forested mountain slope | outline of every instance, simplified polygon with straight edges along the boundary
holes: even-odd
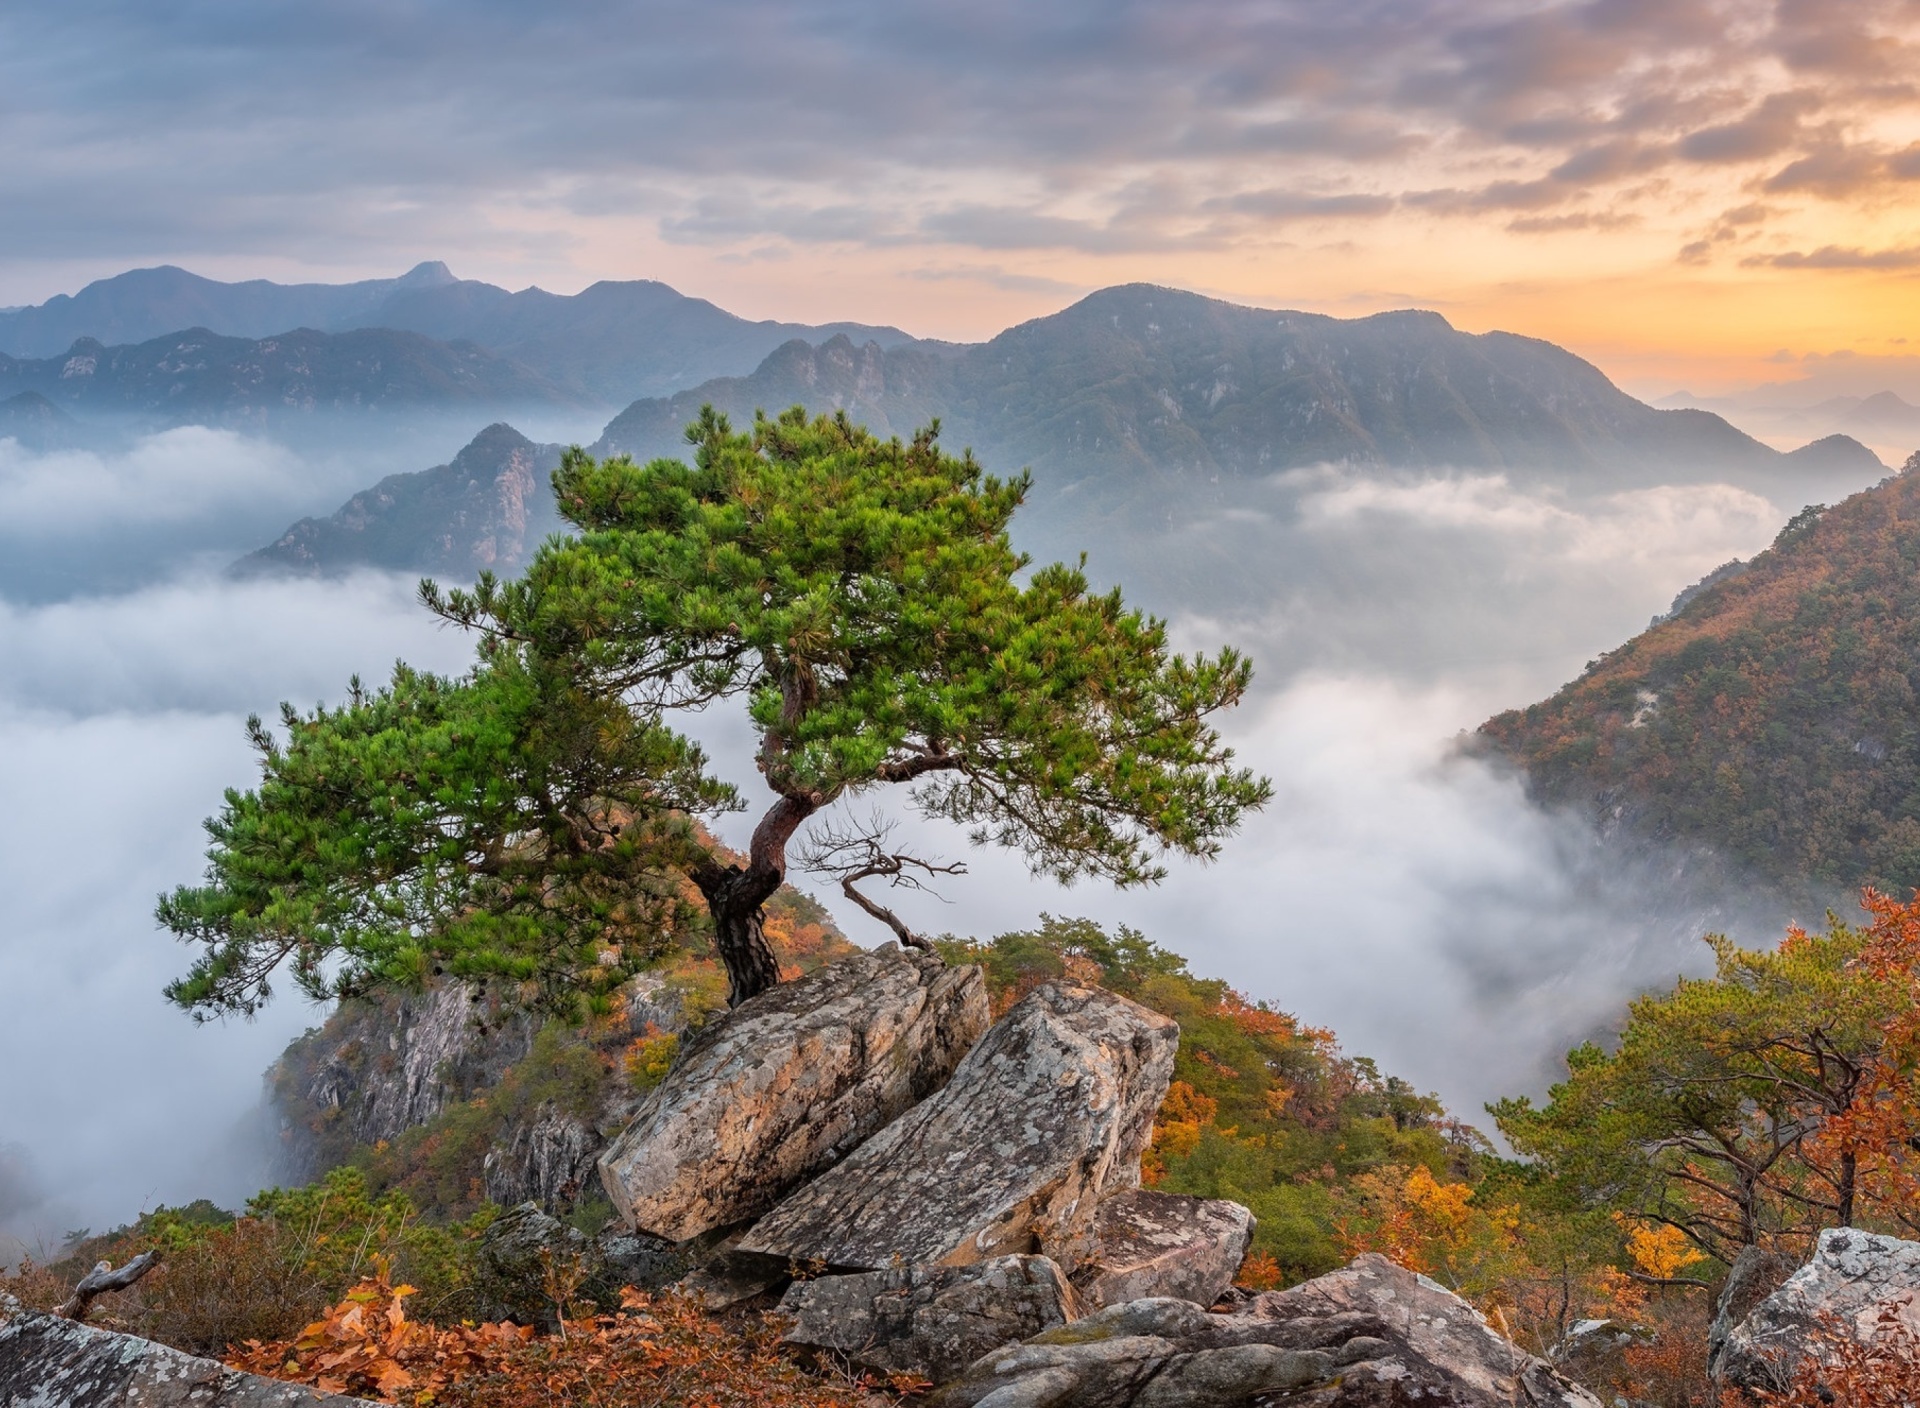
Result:
[[[1549,700],[1490,719],[1479,731],[1481,744],[1518,762],[1541,800],[1575,805],[1633,836],[1697,841],[1780,882],[1832,886],[1871,884],[1900,895],[1920,883],[1920,568],[1920,454],[1897,475],[1828,509],[1807,509],[1743,569],[1723,567],[1703,590],[1683,594],[1673,614],[1593,665]]]
[[[561,446],[536,444],[504,423],[484,429],[447,464],[419,472],[393,475],[355,496],[329,517],[301,519],[274,542],[235,563],[236,576],[275,574],[328,575],[362,567],[431,572],[467,582],[484,569],[506,576],[517,575],[543,537],[561,527],[551,487],[550,474],[558,466]]]
[[[93,339],[76,340],[62,355],[34,360],[0,356],[0,401],[33,390],[64,411],[171,425],[198,423],[267,425],[320,412],[391,412],[466,406],[565,406],[577,399],[537,373],[471,344],[447,345],[415,333],[370,329],[333,334],[302,329],[259,340],[222,336],[197,328],[133,345],[106,346]]]
[[[1077,514],[1122,512],[1151,521],[1254,477],[1325,462],[1378,466],[1494,470],[1586,488],[1731,479],[1752,484],[1790,469],[1855,474],[1878,463],[1863,447],[1839,437],[1786,457],[1706,411],[1659,411],[1618,390],[1597,368],[1551,343],[1505,333],[1465,334],[1434,313],[1407,310],[1351,320],[1250,308],[1147,284],[1099,291],[1058,314],[1016,326],[986,343],[961,349],[855,347],[849,339],[779,348],[752,376],[713,381],[668,398],[638,401],[610,423],[597,450],[647,457],[678,452],[680,429],[709,401],[737,419],[799,402],[816,411],[840,408],[875,428],[901,433],[937,414],[952,446],[972,445],[996,469],[1032,465],[1042,514],[1071,496]]]
[[[284,285],[263,280],[224,284],[172,266],[129,271],[39,305],[0,312],[0,353],[27,359],[53,358],[84,337],[106,344],[143,343],[193,327],[243,339],[273,338],[297,328],[336,332],[380,328],[418,333],[440,341],[468,341],[522,364],[579,397],[617,406],[637,396],[663,395],[710,378],[745,372],[790,338],[820,342],[842,333],[890,347],[914,341],[899,329],[844,322],[821,325],[748,320],[653,280],[601,281],[574,295],[553,294],[534,286],[515,293],[483,281],[457,279],[442,262],[421,263],[402,277],[343,284]]]

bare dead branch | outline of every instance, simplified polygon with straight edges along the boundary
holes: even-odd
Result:
[[[799,851],[798,860],[805,869],[837,880],[844,894],[867,914],[887,925],[904,945],[931,951],[931,942],[911,930],[890,908],[878,903],[856,888],[859,881],[884,877],[889,884],[937,894],[926,881],[934,875],[965,875],[964,862],[942,863],[891,850],[886,844],[894,827],[876,815],[864,826],[825,826]]]
[[[74,1321],[84,1321],[94,1300],[102,1294],[122,1291],[132,1286],[159,1262],[159,1250],[155,1248],[136,1256],[116,1270],[106,1259],[101,1261],[78,1283],[70,1299],[56,1309],[55,1314]]]

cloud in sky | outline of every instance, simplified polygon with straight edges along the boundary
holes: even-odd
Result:
[[[592,3],[562,7],[327,0],[289,10],[212,0],[186,8],[87,0],[0,15],[0,139],[10,267],[0,272],[0,299],[44,297],[69,271],[170,258],[235,270],[265,263],[384,273],[430,253],[506,281],[667,273],[736,296],[867,317],[882,298],[951,325],[968,289],[992,294],[972,325],[923,328],[976,335],[1061,283],[1086,287],[1135,275],[1252,294],[1275,288],[1274,254],[1292,246],[1296,286],[1420,286],[1431,301],[1577,258],[1583,269],[1668,267],[1723,207],[1777,196],[1745,256],[1835,243],[1840,220],[1897,221],[1916,169],[1916,6],[1909,0],[1820,5],[1774,0],[1392,0],[1228,0],[880,5],[872,0]],[[929,262],[978,267],[982,252],[1019,255],[1037,288],[914,279]]]

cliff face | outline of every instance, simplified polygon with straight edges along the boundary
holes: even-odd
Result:
[[[267,1076],[271,1098],[280,1121],[282,1177],[303,1184],[371,1149],[390,1154],[394,1172],[405,1181],[415,1160],[447,1163],[421,1200],[458,1206],[484,1198],[507,1207],[532,1198],[547,1206],[568,1206],[593,1188],[592,1164],[612,1133],[625,1124],[642,1093],[627,1076],[622,1056],[637,1041],[672,1039],[710,1006],[699,985],[648,973],[630,985],[614,1019],[585,1028],[544,1027],[526,1014],[476,996],[462,983],[444,983],[417,995],[343,1003],[324,1026],[291,1045]]]
[[[530,1052],[535,1028],[528,1018],[485,1008],[464,985],[450,984],[405,997],[342,1003],[324,1026],[293,1043],[267,1075],[281,1121],[283,1173],[296,1182],[307,1182],[345,1159],[354,1147],[388,1141],[439,1116],[448,1106],[498,1084],[508,1069]]]
[[[365,1163],[381,1186],[402,1186],[423,1212],[463,1217],[483,1200],[507,1207],[532,1199],[553,1210],[602,1197],[594,1163],[660,1078],[684,1035],[724,1010],[725,978],[714,962],[702,956],[682,954],[623,988],[609,1014],[575,1026],[545,1022],[458,983],[437,984],[420,993],[340,1003],[324,1025],[291,1044],[267,1075],[269,1100],[280,1126],[280,1179],[303,1184],[346,1162]],[[785,887],[768,905],[768,933],[785,968],[805,970],[853,950],[816,903]]]

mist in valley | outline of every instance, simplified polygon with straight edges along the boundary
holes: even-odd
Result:
[[[1087,550],[1091,576],[1168,618],[1183,647],[1241,646],[1259,671],[1254,697],[1224,726],[1245,760],[1274,779],[1275,797],[1210,866],[1176,864],[1164,885],[1134,894],[1032,881],[1008,854],[968,852],[962,835],[902,821],[913,845],[967,861],[971,874],[899,906],[916,928],[983,936],[1033,924],[1042,911],[1130,924],[1209,974],[1338,1033],[1347,1048],[1439,1094],[1471,1121],[1490,1097],[1544,1087],[1567,1045],[1604,1029],[1629,994],[1700,964],[1705,927],[1765,940],[1786,917],[1697,881],[1689,856],[1618,856],[1582,821],[1531,807],[1517,779],[1458,753],[1457,737],[1495,711],[1539,699],[1641,628],[1682,588],[1722,562],[1763,548],[1809,490],[1831,499],[1836,486],[1677,485],[1585,494],[1487,474],[1408,475],[1321,469],[1250,484],[1147,537],[1108,529],[1033,538],[1047,556]],[[368,573],[331,581],[230,581],[223,568],[302,514],[324,512],[383,474],[443,462],[479,427],[420,424],[381,454],[189,426],[98,450],[34,452],[0,440],[0,1017],[0,1232],[28,1251],[53,1249],[68,1230],[125,1222],[146,1207],[207,1196],[230,1207],[269,1177],[273,1135],[259,1108],[262,1074],[286,1041],[325,1016],[287,986],[259,1020],[196,1026],[159,995],[188,958],[150,919],[156,894],[201,872],[204,817],[255,776],[241,726],[246,715],[339,698],[350,674],[380,679],[396,657],[442,671],[462,669],[472,645],[417,609],[411,579]],[[751,803],[761,800],[741,719],[718,710],[687,720]],[[796,873],[862,944],[888,937],[830,888]],[[537,438],[588,438],[578,428],[521,426]],[[752,811],[721,819],[721,834],[743,840]]]

